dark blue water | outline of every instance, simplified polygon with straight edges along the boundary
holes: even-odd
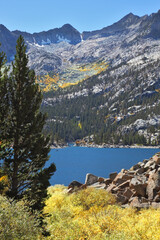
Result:
[[[57,170],[50,180],[51,185],[58,184],[62,184],[67,185],[74,180],[79,181],[83,183],[85,182],[85,177],[87,173],[91,173],[103,177],[108,177],[109,173],[117,171],[118,172],[123,168],[128,169],[135,164],[146,159],[148,159],[154,155],[160,149],[130,149],[108,148],[96,148],[74,147],[70,147],[62,149],[52,149],[50,153],[50,158],[49,163],[54,162],[56,165]]]

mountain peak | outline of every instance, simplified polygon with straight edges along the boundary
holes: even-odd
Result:
[[[124,17],[131,17],[136,16],[131,12],[129,13]]]
[[[131,23],[131,24],[135,21],[139,20],[141,18],[139,16],[132,14],[134,13],[130,13],[128,14],[122,18],[119,22],[124,22]]]
[[[2,24],[0,24],[0,31],[5,31],[9,32],[9,30]]]
[[[70,24],[68,23],[66,24],[65,24],[61,27],[64,28],[72,28],[74,27]]]
[[[68,24],[64,24],[60,29],[64,30],[65,31],[71,31],[80,32],[72,26],[73,25],[66,23]]]

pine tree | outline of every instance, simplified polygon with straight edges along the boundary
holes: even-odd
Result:
[[[2,52],[0,52],[0,159],[6,155],[4,154],[8,154],[9,152],[9,150],[6,145],[7,144],[5,139],[4,137],[6,134],[7,125],[8,115],[9,104],[7,90],[8,74],[7,76],[8,70],[7,66],[6,68],[5,65],[6,61],[6,57],[4,53]],[[1,168],[1,172],[3,175],[3,171]],[[2,140],[3,138],[3,142]]]
[[[48,154],[50,150],[49,141],[50,141],[49,137],[45,137],[42,132],[45,122],[45,115],[40,112],[40,108],[42,100],[42,94],[37,83],[35,83],[35,74],[33,70],[29,70],[28,65],[28,58],[26,54],[26,48],[24,40],[22,36],[20,36],[17,41],[15,60],[12,64],[12,71],[7,88],[7,98],[9,103],[8,118],[6,125],[4,123],[5,135],[3,135],[3,139],[7,142],[13,144],[10,147],[10,152],[1,157],[5,174],[9,177],[10,187],[8,193],[9,196],[19,200],[24,196],[33,201],[33,209],[42,209],[43,205],[43,200],[47,194],[47,188],[49,185],[49,180],[57,168],[52,163],[48,168],[44,168],[49,158]]]

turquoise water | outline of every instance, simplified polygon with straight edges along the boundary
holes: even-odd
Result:
[[[128,148],[124,149],[116,148],[96,148],[74,147],[69,147],[62,149],[52,149],[50,153],[50,158],[49,163],[53,162],[56,164],[57,170],[50,180],[51,185],[58,184],[64,184],[66,187],[71,181],[75,180],[79,181],[84,184],[85,180],[86,173],[91,173],[103,177],[108,177],[109,173],[117,171],[118,173],[122,168],[129,169],[133,165],[145,159],[148,159],[153,156],[156,152],[160,151],[159,149],[132,149]]]

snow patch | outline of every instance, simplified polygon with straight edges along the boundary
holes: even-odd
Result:
[[[43,48],[45,46],[41,45],[37,44],[39,43],[34,43],[34,46]]]
[[[47,38],[47,41],[44,41],[42,38],[41,44],[44,45],[50,45],[51,44],[51,40]]]
[[[57,42],[59,43],[60,42],[65,42],[70,43],[71,41],[67,39],[63,36],[56,35],[57,39],[58,38]]]

